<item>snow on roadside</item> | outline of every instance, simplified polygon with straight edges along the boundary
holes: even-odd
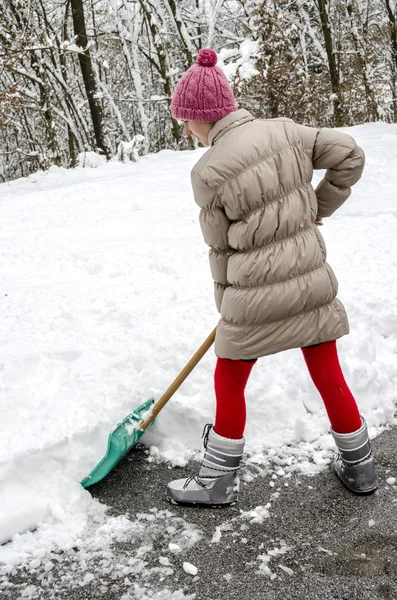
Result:
[[[154,594],[150,592],[151,593],[146,593],[145,587],[144,589],[138,584],[134,584],[134,590],[132,593],[130,592],[122,596],[120,600],[186,600],[195,600],[197,594],[186,594],[181,590],[177,590],[172,592],[167,588],[161,591]]]
[[[116,523],[102,522],[90,528],[90,535],[76,541],[76,545],[65,552],[47,552],[45,548],[37,547],[31,555],[27,556],[20,567],[11,571],[12,578],[3,573],[7,570],[0,566],[0,590],[19,592],[21,599],[40,600],[44,597],[60,597],[65,590],[80,589],[82,596],[94,588],[99,597],[105,598],[111,595],[130,600],[143,600],[158,598],[170,600],[193,600],[196,594],[188,594],[182,589],[169,589],[190,581],[191,577],[177,577],[184,571],[179,557],[175,558],[166,545],[168,540],[176,541],[183,556],[195,544],[201,540],[202,533],[192,524],[166,510],[151,509],[146,513],[141,513],[132,520],[121,517],[116,518],[118,533],[115,528]],[[126,550],[122,546],[116,549],[111,545],[116,533],[119,541],[126,542]],[[158,552],[162,553],[162,560],[155,561]],[[24,576],[18,581],[18,574],[20,570]],[[162,542],[165,547],[160,549]]]
[[[112,163],[93,169],[57,169],[0,185],[0,233],[2,248],[0,259],[0,349],[0,538],[6,539],[19,530],[38,526],[36,533],[22,533],[0,549],[0,563],[11,565],[32,559],[38,547],[48,553],[94,539],[96,529],[106,526],[109,536],[120,536],[129,523],[112,519],[79,483],[104,454],[109,429],[146,399],[160,396],[217,323],[206,250],[198,223],[198,210],[191,196],[189,170],[204,150],[179,153],[165,151],[130,165]],[[348,311],[352,332],[338,343],[342,367],[374,436],[393,421],[396,398],[397,319],[395,309],[397,294],[397,211],[395,206],[397,135],[396,125],[372,124],[348,129],[367,152],[367,165],[364,177],[345,206],[321,228],[328,247],[328,258],[339,279],[340,296]],[[271,464],[311,473],[321,470],[329,462],[332,446],[325,412],[298,350],[263,359],[255,368],[247,389],[247,447],[250,470],[259,474]],[[211,350],[160,415],[154,428],[144,436],[152,460],[167,460],[183,465],[200,450],[202,426],[212,420],[214,405],[212,374],[216,358]]]

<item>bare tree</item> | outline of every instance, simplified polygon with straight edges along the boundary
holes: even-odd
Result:
[[[371,120],[379,120],[380,117],[376,97],[375,89],[373,84],[374,72],[374,52],[370,46],[370,34],[369,30],[371,15],[368,5],[362,6],[360,0],[356,3],[352,0],[346,0],[345,6],[347,14],[350,34],[352,39],[355,52],[355,59],[357,62],[357,68],[355,70],[361,80],[365,92],[366,114],[367,118]]]
[[[259,116],[288,116],[302,122],[318,125],[347,125],[380,119],[397,122],[397,10],[395,0],[228,0],[7,0],[0,3],[0,175],[3,179],[25,175],[38,168],[46,169],[52,164],[70,166],[77,164],[79,152],[96,148],[108,157],[115,154],[120,141],[131,142],[136,134],[144,134],[148,150],[190,147],[179,122],[171,118],[169,107],[173,90],[183,71],[193,63],[200,48],[210,46],[216,50],[232,84],[238,101]]]
[[[336,53],[334,46],[329,15],[330,7],[330,0],[316,0],[318,8],[322,31],[324,39],[324,43],[328,61],[329,72],[331,83],[333,97],[334,117],[335,126],[339,127],[343,125],[343,114],[341,98],[341,90],[340,73],[337,62]]]
[[[105,134],[105,128],[101,98],[102,97],[97,80],[94,66],[89,47],[86,29],[83,4],[83,0],[70,0],[71,4],[74,29],[76,44],[80,49],[78,54],[81,71],[89,105],[95,136],[97,146],[109,159],[111,152],[108,141]]]
[[[397,10],[397,6],[395,0],[384,0],[388,21],[388,27],[390,43],[391,65],[391,83],[393,114],[393,118],[394,122],[397,122],[397,18],[396,14]]]

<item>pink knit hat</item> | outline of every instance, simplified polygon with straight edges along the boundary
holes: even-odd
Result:
[[[216,66],[217,58],[215,51],[208,49],[201,49],[198,55],[197,63],[189,68],[184,74],[177,85],[172,98],[171,111],[174,118],[185,120],[208,122],[215,122],[238,109],[232,90],[222,70]]]

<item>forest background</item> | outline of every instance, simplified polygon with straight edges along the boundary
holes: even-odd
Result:
[[[0,0],[0,181],[10,180],[52,166],[74,167],[91,150],[108,159],[135,160],[140,153],[192,147],[192,141],[184,138],[181,124],[171,118],[169,108],[171,94],[182,73],[193,64],[200,48],[211,47],[219,54],[218,64],[225,71],[240,105],[259,117],[285,116],[307,125],[340,127],[375,121],[397,122],[397,4],[394,0]]]

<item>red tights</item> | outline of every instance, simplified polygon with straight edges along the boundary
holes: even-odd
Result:
[[[360,428],[361,424],[361,419],[356,402],[346,383],[339,362],[335,340],[318,345],[301,349],[312,379],[322,398],[333,430],[339,433],[349,433]],[[256,361],[247,361],[224,359],[218,359],[215,372],[216,415],[214,429],[217,434],[232,439],[241,439],[244,433],[246,418],[246,411],[244,391],[251,371]]]

